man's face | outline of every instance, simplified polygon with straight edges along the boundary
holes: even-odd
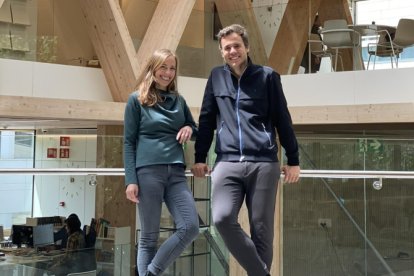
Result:
[[[236,71],[242,67],[247,61],[247,55],[250,49],[246,48],[240,35],[236,33],[232,33],[228,35],[221,38],[221,54],[225,61],[230,67]]]

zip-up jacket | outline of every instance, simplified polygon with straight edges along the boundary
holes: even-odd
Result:
[[[216,131],[216,140],[215,151],[217,155],[216,162],[221,161],[239,162],[243,161],[258,162],[274,162],[278,161],[277,153],[278,149],[276,141],[276,130],[279,136],[279,140],[285,151],[288,165],[299,165],[298,144],[292,126],[291,116],[288,110],[279,75],[270,67],[255,65],[249,59],[247,67],[239,79],[232,73],[228,65],[216,67],[212,70],[207,83],[199,118],[199,130],[195,145],[195,163],[205,163],[208,152],[212,142],[215,129]]]

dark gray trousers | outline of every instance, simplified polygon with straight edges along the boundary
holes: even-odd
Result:
[[[212,183],[213,187],[212,198],[212,211],[213,221],[217,229],[221,235],[227,247],[232,254],[249,275],[256,276],[266,275],[270,269],[273,257],[274,215],[278,181],[280,177],[280,170],[278,162],[218,162],[215,166],[212,173]],[[250,236],[245,233],[238,222],[238,216],[241,206],[245,199],[248,211],[248,215],[250,227]]]

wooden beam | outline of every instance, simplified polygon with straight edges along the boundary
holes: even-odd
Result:
[[[296,107],[289,107],[294,125],[313,125],[336,124],[357,124],[380,123],[410,123],[414,122],[414,103],[394,103],[392,104],[377,104],[355,105],[322,106]]]
[[[17,96],[10,96],[0,95],[0,120],[6,118],[23,119],[25,118],[33,120],[41,119],[46,120],[81,121],[94,121],[100,124],[112,124],[116,125],[123,124],[123,119],[125,103],[82,100],[56,99],[48,98]],[[350,124],[383,123],[410,123],[414,122],[414,103],[394,103],[390,104],[348,105],[312,106],[289,107],[294,125]],[[189,107],[192,113],[194,118],[198,118],[200,107]]]
[[[136,52],[122,13],[118,0],[81,0],[80,2],[90,37],[99,59],[114,101],[126,101],[129,95],[134,89],[138,73],[138,62],[135,57]]]
[[[294,74],[298,71],[308,39],[308,34],[313,23],[317,11],[322,0],[290,0],[287,5],[277,34],[269,58],[268,64],[280,74]]]
[[[267,57],[261,34],[261,33],[257,24],[256,18],[252,7],[251,0],[218,0],[214,1],[218,11],[220,20],[223,26],[224,27],[233,24],[239,24],[244,26],[248,31],[250,39],[249,40],[249,55],[254,63],[263,65],[267,64]]]
[[[33,120],[38,119],[63,120],[85,120],[118,124],[123,122],[123,116],[125,107],[125,103],[109,102],[82,100],[57,99],[36,97],[14,96],[8,96],[0,95],[0,118],[29,118]]]
[[[159,0],[158,4],[151,21],[143,39],[142,43],[136,55],[136,59],[138,62],[138,76],[142,73],[148,60],[156,49],[167,48],[173,51],[177,49],[178,45],[187,23],[196,0],[183,0],[179,1],[173,0]]]

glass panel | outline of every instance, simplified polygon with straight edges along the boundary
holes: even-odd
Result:
[[[0,180],[0,224],[5,228],[10,228],[12,224],[25,223],[25,217],[30,217],[32,213],[32,193],[33,177],[29,175],[1,175]],[[0,168],[33,168],[34,144],[34,135],[33,131],[29,132],[17,131],[11,131],[2,130],[0,133]]]
[[[411,260],[414,253],[410,236],[412,229],[410,221],[411,213],[410,201],[413,195],[411,191],[412,179],[382,179],[382,189],[378,190],[374,188],[373,183],[375,179],[361,179],[303,178],[299,185],[285,185],[283,195],[283,245],[283,267],[284,275],[395,275],[390,273],[413,273],[414,265]]]
[[[353,178],[303,177],[298,185],[283,185],[283,275],[390,275],[414,272],[414,265],[411,261],[414,253],[409,236],[412,227],[410,222],[413,174],[412,179],[385,178],[381,180],[361,177]],[[360,171],[412,171],[414,166],[413,159],[414,139],[393,139],[382,136],[354,137],[347,138],[345,133],[339,139],[333,135],[326,135],[302,137],[298,136],[301,152],[301,169],[318,170],[356,170],[356,174]]]

